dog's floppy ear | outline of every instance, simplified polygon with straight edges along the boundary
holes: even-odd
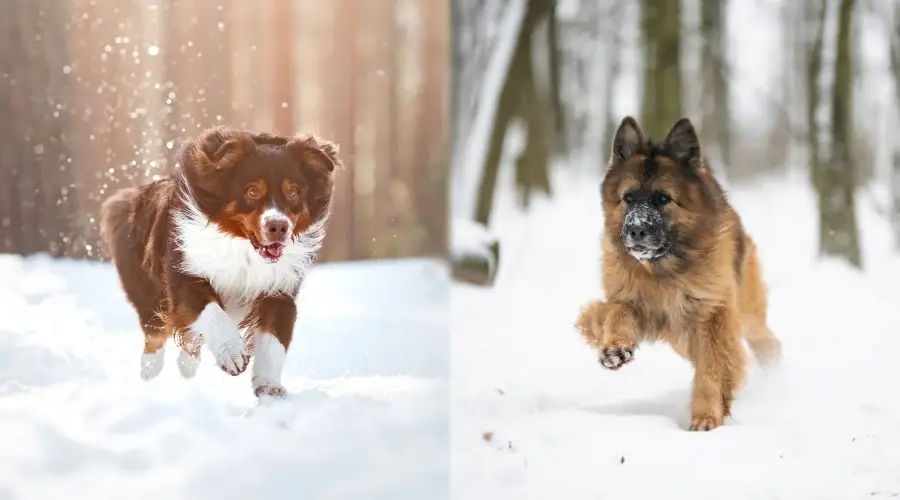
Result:
[[[199,137],[187,143],[182,158],[182,164],[187,171],[201,176],[216,172],[226,172],[236,165],[238,161],[254,147],[252,138],[248,133],[230,131],[222,126],[204,131]]]
[[[641,151],[644,147],[646,140],[642,130],[635,119],[630,115],[623,118],[615,133],[610,154],[609,167],[626,161]]]
[[[666,136],[664,143],[666,147],[672,154],[674,159],[679,163],[698,168],[702,166],[702,154],[700,141],[697,133],[691,121],[687,118],[680,118],[673,126]]]
[[[296,137],[288,142],[286,147],[294,152],[298,155],[305,166],[311,167],[319,172],[333,174],[335,170],[343,169],[343,164],[339,156],[339,147],[336,143],[329,141],[310,133],[307,133]]]

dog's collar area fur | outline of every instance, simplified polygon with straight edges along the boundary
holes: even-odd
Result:
[[[182,200],[182,206],[174,211],[173,219],[176,230],[176,244],[184,257],[180,269],[187,274],[207,279],[216,291],[241,300],[250,300],[263,294],[287,294],[295,291],[299,282],[312,266],[324,239],[327,217],[322,218],[286,245],[280,258],[275,262],[270,262],[261,256],[249,239],[235,237],[224,232],[188,200]]]

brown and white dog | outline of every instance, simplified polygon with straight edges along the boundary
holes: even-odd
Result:
[[[311,135],[288,137],[216,128],[203,133],[185,147],[177,173],[140,187],[121,189],[102,203],[100,224],[101,234],[126,295],[136,311],[146,340],[140,375],[147,380],[157,377],[163,366],[164,345],[172,334],[181,350],[177,363],[183,377],[193,377],[199,363],[201,345],[206,345],[220,368],[233,376],[245,371],[253,353],[252,382],[255,395],[283,395],[281,376],[286,353],[290,345],[297,313],[295,301],[302,281],[322,243],[331,207],[334,171],[342,166],[336,145]]]

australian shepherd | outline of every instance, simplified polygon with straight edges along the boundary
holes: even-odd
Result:
[[[245,372],[253,355],[252,384],[255,395],[282,395],[281,374],[297,316],[295,300],[302,281],[322,243],[331,207],[334,171],[342,166],[336,145],[312,135],[285,137],[219,128],[208,130],[185,146],[176,173],[140,187],[119,190],[102,203],[100,225],[102,237],[128,300],[137,312],[145,339],[140,375],[149,381],[162,371],[165,344],[171,335],[180,349],[178,367],[184,377],[193,377],[199,363],[201,346],[206,345],[218,366],[231,376]]]

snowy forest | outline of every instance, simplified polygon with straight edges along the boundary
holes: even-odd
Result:
[[[0,131],[0,253],[48,253],[54,256],[102,258],[97,239],[97,213],[100,200],[119,187],[139,184],[172,170],[179,145],[204,129],[218,125],[287,134],[314,132],[339,144],[346,170],[340,173],[330,234],[321,257],[323,261],[445,255],[447,235],[446,200],[449,124],[449,8],[435,8],[426,0],[335,0],[324,9],[317,0],[298,0],[197,2],[186,0],[38,0],[4,2],[0,23],[0,96]]]
[[[446,266],[450,99],[450,2],[413,0],[1,0],[0,5],[0,436],[17,435],[16,446],[0,445],[0,500],[63,499],[82,489],[95,499],[355,499],[382,500],[447,498],[448,275]],[[168,247],[125,245],[144,254],[139,266],[100,241],[101,203],[122,188],[141,186],[180,168],[182,145],[196,144],[202,130],[218,127],[285,136],[312,133],[340,147],[330,216],[321,249],[310,205],[319,202],[312,169],[334,167],[332,146],[318,146],[317,161],[300,161],[277,141],[258,137],[250,159],[230,166],[254,176],[252,189],[238,176],[218,176],[231,203],[256,203],[242,212],[244,229],[227,233],[208,219],[198,224],[219,251],[198,259],[225,272],[193,272],[185,287],[141,280],[131,291],[152,301],[141,314],[124,284],[149,277],[147,263],[171,276],[186,270],[167,257],[203,248],[202,241]],[[190,371],[181,370],[186,353],[161,319],[185,302],[166,298],[196,285],[216,288],[207,305],[227,320],[206,328],[191,323],[202,339]],[[222,371],[213,337],[225,331],[233,346],[267,335],[245,323],[277,316],[283,337],[269,346],[281,355],[272,359],[259,344],[239,373]],[[252,239],[266,230],[264,213],[276,204],[295,218],[277,215],[284,238],[275,255],[264,256]],[[173,229],[154,241],[184,242],[172,210],[159,210],[153,226]],[[241,293],[237,309],[229,302],[235,290],[217,280],[223,273],[237,277],[238,286],[260,286],[254,297]],[[137,221],[118,233],[133,243],[153,240]],[[142,206],[119,212],[139,221],[150,211]],[[276,393],[256,393],[265,370]],[[282,307],[261,312],[257,303],[277,297]],[[282,294],[277,276],[287,277],[293,289]],[[248,189],[268,191],[268,201],[249,195]]]
[[[453,10],[453,158],[451,182],[453,276],[451,337],[453,488],[458,499],[750,498],[896,498],[900,493],[899,414],[898,386],[900,271],[900,2],[893,0],[459,0]],[[646,276],[617,267],[615,229],[606,228],[600,186],[608,167],[614,131],[628,114],[653,138],[660,141],[679,118],[688,117],[697,129],[705,159],[754,242],[766,291],[766,323],[781,343],[783,357],[775,366],[763,366],[754,355],[725,425],[699,437],[690,432],[691,385],[702,378],[700,366],[664,342],[640,341],[625,366],[608,367],[603,352],[577,331],[584,305],[610,303],[621,286],[636,298],[626,305],[653,312],[654,294],[691,285],[663,273]],[[843,363],[849,345],[861,351],[862,362]],[[685,326],[674,334],[694,340],[702,327]],[[710,257],[696,269],[712,270]],[[672,300],[673,318],[684,311]]]
[[[817,195],[818,248],[822,256],[833,256],[862,267],[857,208],[860,203],[872,205],[892,223],[895,244],[900,246],[900,146],[895,131],[900,123],[900,4],[890,0],[730,0],[642,0],[638,2],[560,0],[461,0],[454,3],[454,166],[451,191],[456,234],[457,275],[478,283],[485,280],[496,241],[485,229],[491,225],[503,155],[514,155],[515,204],[526,208],[534,196],[553,196],[553,170],[600,172],[606,161],[614,128],[625,114],[635,115],[651,136],[658,136],[680,116],[688,116],[698,127],[708,162],[727,185],[750,184],[763,177],[784,174],[805,176]]]

